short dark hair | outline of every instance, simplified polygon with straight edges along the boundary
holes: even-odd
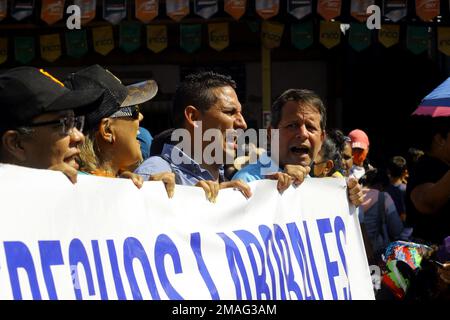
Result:
[[[318,95],[312,91],[307,89],[289,89],[284,92],[276,99],[272,105],[271,110],[271,125],[273,128],[277,128],[281,119],[282,113],[282,109],[288,101],[294,101],[299,103],[299,104],[311,106],[315,108],[319,111],[321,117],[320,124],[322,130],[326,130],[326,124],[327,118],[326,113],[326,109],[322,101]]]
[[[202,71],[187,75],[181,83],[180,83],[176,90],[173,102],[172,111],[172,116],[174,127],[182,127],[184,120],[184,110],[187,106],[192,105],[202,112],[206,111],[217,102],[218,98],[213,91],[214,89],[229,86],[236,90],[236,83],[231,77],[211,71]]]
[[[394,178],[400,178],[407,168],[407,162],[404,157],[399,156],[395,156],[390,159],[389,158],[388,167],[388,171],[390,175]]]

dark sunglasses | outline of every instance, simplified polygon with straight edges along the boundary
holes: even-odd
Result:
[[[82,132],[84,125],[85,118],[84,116],[80,116],[76,117],[72,115],[70,115],[56,120],[36,123],[32,123],[26,126],[27,127],[33,127],[53,125],[57,125],[60,129],[60,134],[65,136],[66,135],[71,135],[75,127],[78,131]]]
[[[110,116],[110,118],[118,118],[129,117],[135,120],[139,119],[140,110],[138,105],[134,105],[136,106],[132,106],[124,107],[120,108],[120,109]]]

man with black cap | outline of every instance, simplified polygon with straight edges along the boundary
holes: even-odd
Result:
[[[10,70],[0,75],[0,111],[2,115],[0,119],[0,162],[41,169],[48,169],[62,171],[74,184],[76,181],[78,165],[76,159],[80,153],[79,146],[84,142],[84,136],[82,132],[84,121],[84,114],[88,112],[100,102],[104,92],[103,90],[70,90],[60,81],[46,71],[32,67],[18,67]]]

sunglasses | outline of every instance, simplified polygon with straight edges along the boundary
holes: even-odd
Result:
[[[135,120],[139,119],[140,110],[138,105],[134,105],[136,106],[132,106],[124,107],[120,108],[120,109],[110,116],[110,118],[120,118],[129,117]]]
[[[73,133],[73,129],[75,128],[79,131],[82,132],[82,131],[84,127],[85,117],[83,116],[79,116],[75,117],[74,115],[70,115],[56,120],[36,123],[32,123],[26,126],[27,127],[33,127],[53,125],[57,126],[61,129],[59,133],[64,136],[69,135]]]

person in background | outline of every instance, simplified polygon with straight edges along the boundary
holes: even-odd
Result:
[[[340,130],[334,129],[328,131],[321,149],[312,166],[311,172],[313,177],[326,177],[347,178],[349,175],[353,160],[350,139],[344,135]],[[356,207],[359,222],[368,260],[371,264],[375,263],[375,258],[371,242],[364,224],[364,212],[362,206]]]
[[[137,136],[137,138],[140,144],[140,147],[143,160],[144,162],[150,155],[150,151],[153,138],[149,131],[145,128],[143,127],[139,127],[139,132]]]
[[[409,176],[409,172],[411,172],[416,165],[418,161],[424,154],[424,152],[423,151],[412,147],[408,149],[407,157],[408,173],[408,178]],[[404,181],[405,185],[407,181]]]
[[[415,167],[410,172],[406,192],[406,201],[407,223],[414,228],[414,235],[426,243],[436,244],[441,242],[444,238],[450,234],[450,123],[450,117],[439,117],[415,116],[413,120],[417,122],[416,127],[420,129],[422,133],[419,138],[423,141],[417,141],[425,152],[419,159]]]
[[[346,177],[350,176],[350,172],[352,167],[353,167],[353,158],[351,144],[351,140],[348,136],[344,136],[344,146],[341,154],[342,162],[342,167],[344,176]]]
[[[397,210],[399,214],[402,221],[406,221],[406,211],[405,207],[406,189],[406,183],[403,182],[407,180],[408,173],[407,162],[403,157],[399,156],[395,156],[389,160],[388,165],[388,169],[387,173],[389,178],[389,184],[386,188],[385,191],[390,195],[394,202]]]
[[[86,113],[96,108],[103,98],[104,90],[70,90],[60,81],[44,70],[31,67],[19,67],[11,69],[0,75],[0,138],[0,162],[40,169],[49,169],[63,172],[74,184],[77,180],[77,173],[78,165],[76,158],[80,152],[80,146],[84,141],[84,136],[82,132]]]
[[[366,199],[361,206],[364,215],[363,222],[368,237],[371,245],[375,261],[380,261],[382,254],[390,242],[397,240],[407,240],[411,234],[411,230],[405,229],[392,199],[388,193],[381,191],[382,185],[382,175],[377,169],[373,169],[367,172],[364,187],[368,189],[365,195]]]
[[[353,166],[351,170],[351,175],[359,180],[362,176],[363,177],[368,167],[367,161],[366,161],[369,150],[370,143],[367,134],[363,131],[359,129],[355,129],[350,132],[348,136],[351,140],[352,153],[353,159]]]
[[[424,155],[424,153],[423,151],[412,147],[408,149],[408,154],[410,158],[412,163],[417,163],[420,158],[420,157]]]
[[[342,156],[345,144],[345,138],[342,132],[338,130],[329,130],[322,145],[322,147],[313,163],[311,171],[311,176],[316,177],[331,177],[342,178],[344,177],[342,173],[344,171],[342,166],[343,162]]]

